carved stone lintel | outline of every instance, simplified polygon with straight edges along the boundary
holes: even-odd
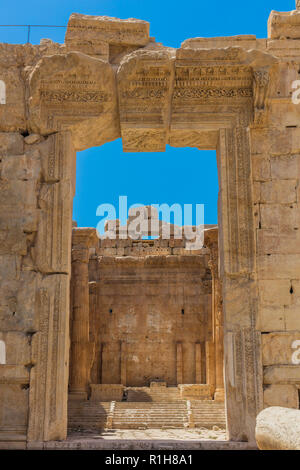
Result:
[[[263,123],[263,117],[268,90],[269,81],[270,81],[269,71],[265,69],[258,69],[254,71],[253,91],[254,99],[254,112],[255,110],[254,122],[259,125]]]

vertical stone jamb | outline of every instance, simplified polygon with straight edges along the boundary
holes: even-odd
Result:
[[[255,329],[255,322],[257,307],[257,289],[255,271],[254,225],[252,207],[250,148],[248,128],[244,127],[239,127],[232,129],[221,129],[218,148],[219,180],[220,187],[219,202],[219,227],[220,260],[223,297],[224,325],[224,355],[226,382],[227,427],[230,440],[255,442],[255,426],[256,416],[261,408],[262,383],[261,376],[262,367],[259,343]]]
[[[213,342],[206,341],[206,346],[206,382],[210,387],[210,393],[212,398],[214,395],[216,383],[216,379],[215,358],[215,346]]]
[[[90,342],[89,329],[89,273],[88,269],[89,257],[89,247],[97,242],[96,230],[91,228],[73,228],[72,247],[72,302],[73,310],[71,330],[71,357],[70,380],[70,398],[86,399],[89,385],[91,368],[94,352],[94,343]]]
[[[125,386],[126,386],[127,382],[126,372],[127,354],[127,347],[126,342],[122,341],[121,343],[120,358],[121,380],[121,384]]]

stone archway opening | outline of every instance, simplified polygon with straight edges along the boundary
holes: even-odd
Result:
[[[71,294],[71,340],[69,398],[69,431],[72,435],[77,431],[94,432],[106,429],[166,429],[173,428],[190,430],[201,427],[204,439],[213,432],[212,427],[224,438],[226,434],[225,401],[223,368],[223,323],[222,300],[219,275],[218,228],[216,224],[205,224],[204,246],[197,250],[188,250],[184,235],[179,238],[172,230],[169,238],[164,238],[161,230],[152,241],[147,233],[134,240],[127,235],[125,239],[118,225],[116,239],[96,239],[96,229],[73,227]],[[183,154],[195,174],[203,174],[196,179],[200,188],[211,177],[211,184],[216,193],[217,168],[215,153],[186,148],[181,150],[169,148],[166,154],[151,156],[163,161],[160,166],[175,165]],[[134,181],[130,176],[130,161],[134,155],[121,155],[126,160],[128,168],[120,170],[130,188]],[[143,164],[149,166],[151,154],[138,153],[134,165],[138,160],[140,174],[144,175]],[[189,173],[190,169],[185,176],[182,171],[172,183],[186,185],[185,198],[190,198],[187,181],[182,181]],[[156,190],[152,188],[152,201],[159,201],[159,176],[156,175]],[[97,199],[109,197],[102,186]],[[147,206],[149,221],[154,215],[154,207]],[[179,194],[170,189],[169,201]],[[205,190],[198,189],[198,198],[205,197]],[[208,172],[204,177],[205,162],[209,159]],[[102,169],[104,174],[110,174],[104,162]],[[109,220],[106,229],[115,224],[115,220]],[[116,174],[114,192],[119,190]],[[137,192],[137,201],[145,199]],[[190,177],[189,185],[197,182]],[[115,158],[114,169],[120,162]],[[151,171],[146,176],[151,182]],[[97,174],[97,167],[90,170]]]

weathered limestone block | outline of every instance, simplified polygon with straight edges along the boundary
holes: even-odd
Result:
[[[300,225],[300,210],[297,204],[288,204],[282,205],[276,204],[260,204],[260,213],[261,229],[272,229],[278,232],[283,233],[292,229],[296,230]]]
[[[120,384],[92,384],[90,385],[91,389],[91,398],[89,398],[93,401],[107,401],[111,402],[112,400],[121,402],[123,397],[124,385]]]
[[[119,98],[121,130],[124,152],[137,152],[164,151],[167,141],[167,132],[169,124],[170,106],[173,76],[174,76],[172,54],[168,51],[137,51],[128,55],[122,60],[117,74]]]
[[[252,439],[253,433],[253,427],[255,427],[255,417],[263,407],[262,372],[261,363],[259,358],[261,335],[259,332],[255,332],[250,328],[235,329],[235,331],[226,331],[226,309],[225,311],[224,353],[225,367],[227,374],[225,384],[227,407],[227,422],[230,423],[230,432],[234,436],[234,440]],[[243,402],[234,398],[244,396]],[[243,374],[244,368],[247,368],[248,374]],[[243,413],[246,408],[246,416]]]
[[[24,139],[22,135],[18,133],[10,132],[0,132],[0,158],[4,155],[19,155],[23,153],[24,149]]]
[[[294,385],[270,385],[265,388],[264,393],[264,406],[265,408],[273,406],[279,406],[289,408],[294,408],[299,409],[299,399],[298,388]]]
[[[67,393],[69,370],[69,287],[70,279],[68,275],[59,274],[44,277],[40,283],[36,292],[37,323],[35,332],[32,337],[31,348],[31,361],[33,366],[30,373],[29,418],[28,441],[59,440],[66,438],[67,420]]]
[[[28,398],[29,392],[28,387],[23,387],[19,384],[6,384],[0,383],[0,401],[1,405],[0,424],[0,432],[18,434],[22,434],[26,435],[28,420]],[[1,365],[0,370],[1,372]]]
[[[242,315],[243,309],[247,299],[251,298],[255,298],[256,286],[254,280],[247,276],[236,276],[236,278],[231,278],[227,277],[223,278],[223,287],[224,309],[226,316],[226,325],[229,330],[233,329],[237,326],[244,328],[250,327],[251,319],[247,316]]]
[[[285,329],[288,330],[300,330],[299,306],[299,296],[297,300],[297,305],[287,306],[286,305],[284,309],[285,321]]]
[[[0,211],[0,253],[5,254],[9,254],[16,253],[20,255],[26,255],[34,233],[37,229],[37,206],[38,182],[40,178],[41,172],[40,158],[37,150],[25,150],[22,135],[13,133],[2,133],[0,137],[1,172],[0,189],[1,206]]]
[[[24,385],[29,383],[29,373],[30,363],[28,367],[24,366],[26,365],[14,365],[6,364],[0,366],[1,368],[0,383],[5,384],[12,384],[17,383],[23,385],[24,383]]]
[[[255,35],[236,35],[238,36],[218,37],[207,38],[203,37],[199,37],[187,39],[181,44],[181,48],[202,49],[204,48],[207,49],[221,48],[233,46],[241,47],[247,50],[254,49],[266,49],[266,39],[261,40],[257,39]]]
[[[180,385],[178,386],[180,393],[181,398],[187,399],[190,400],[208,400],[211,398],[211,394],[210,385],[206,384],[193,384],[189,385],[183,384],[185,385]]]
[[[290,366],[284,365],[286,366],[269,366],[264,368],[264,377],[263,382],[265,385],[270,384],[296,384],[300,382],[300,369],[299,365],[288,365]]]
[[[58,133],[48,136],[47,139],[38,145],[38,149],[41,157],[42,172],[43,182],[48,183],[55,183],[61,181],[70,181],[72,184],[75,192],[76,166],[76,153],[72,141],[72,134],[68,131]]]
[[[2,179],[0,182],[1,206],[1,211],[6,211],[6,213],[13,212],[17,211],[17,212],[21,213],[25,210],[32,210],[36,209],[37,198],[38,190],[37,185],[33,184],[32,181],[18,180],[6,180]]]
[[[300,280],[298,279],[294,279],[291,281],[291,285],[292,289],[290,292],[291,292],[292,300],[292,304],[297,305],[299,305],[300,303]]]
[[[55,55],[42,58],[31,72],[29,78],[30,97],[29,102],[29,125],[31,132],[46,135],[53,132],[68,129],[72,131],[73,137],[73,144],[76,150],[81,150],[93,146],[99,146],[119,137],[119,122],[117,114],[117,100],[115,75],[111,66],[99,59],[93,58],[79,52],[73,52],[66,54]]]
[[[117,47],[121,50],[123,45],[124,49],[130,46],[141,47],[149,43],[149,23],[145,21],[134,19],[121,20],[116,18],[111,18],[103,16],[92,16],[73,13],[70,17],[66,34],[65,41],[66,45],[69,50],[77,50],[104,60],[109,61],[111,50]]]
[[[250,130],[251,140],[251,154],[267,154],[276,156],[276,155],[280,156],[294,154],[299,154],[300,150],[300,128],[287,128],[283,130],[272,128],[266,128],[264,129],[254,128]]]
[[[0,255],[0,280],[1,282],[6,281],[14,281],[19,279],[20,277],[21,263],[21,256],[19,256],[11,254],[7,254],[3,255]]]
[[[298,349],[294,347],[296,343],[294,342],[299,341],[299,350],[300,348],[300,328],[299,332],[291,333],[282,333],[284,332],[266,334],[262,335],[262,361],[264,366],[277,365],[292,365],[294,356],[296,359],[295,350]],[[300,320],[299,325],[300,327]],[[299,360],[300,363],[300,357]]]
[[[28,245],[30,242],[32,237],[37,230],[37,221],[38,211],[22,213],[11,212],[9,219],[4,212],[0,211],[0,254],[9,254],[26,255],[28,251]]]
[[[266,182],[261,182],[261,202],[266,203],[279,203],[283,204],[295,203],[297,198],[296,192],[297,184],[297,179],[281,180],[274,179],[274,180]]]
[[[256,324],[257,330],[263,332],[280,331],[284,331],[286,328],[285,314],[285,310],[283,306],[279,307],[274,306],[272,307],[270,306],[266,307],[260,305],[258,311],[256,320]]]
[[[291,230],[285,232],[283,238],[282,234],[270,229],[257,231],[257,247],[259,255],[276,254],[300,254],[300,235],[299,230],[295,230],[291,228]],[[288,274],[287,278],[291,277]]]
[[[291,281],[286,279],[280,280],[260,280],[258,285],[261,303],[263,305],[278,307],[285,305],[289,305],[292,301],[291,288]]]
[[[271,177],[275,179],[293,179],[298,176],[300,179],[300,155],[289,155],[287,156],[278,156],[270,158],[271,172]]]
[[[297,61],[297,57],[299,57],[300,41],[296,39],[285,39],[267,39],[267,50],[273,55],[277,57],[290,61]]]
[[[268,38],[273,39],[300,39],[300,11],[295,10],[288,12],[282,12],[272,11],[268,20]]]
[[[271,407],[262,411],[257,417],[255,434],[258,447],[262,450],[300,450],[300,411],[292,409],[280,407]]]
[[[270,81],[268,91],[268,105],[275,104],[277,101],[278,106],[283,106],[288,103],[292,104],[291,96],[292,88],[292,82],[299,79],[298,70],[297,64],[292,61],[290,62],[280,62],[272,67],[270,70]],[[288,51],[292,46],[293,47],[291,43],[294,43],[294,40],[290,41],[279,40],[277,41],[271,41],[271,43],[281,44],[285,43],[285,47]],[[268,41],[268,45],[270,46],[270,41]],[[295,110],[299,107],[295,106]],[[286,100],[282,100],[283,97]]]

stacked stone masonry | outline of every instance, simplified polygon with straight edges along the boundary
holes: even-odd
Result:
[[[222,290],[224,321],[224,367],[228,435],[231,440],[254,442],[255,417],[265,406],[276,405],[299,408],[300,274],[300,105],[293,99],[294,85],[300,78],[300,11],[272,12],[268,24],[268,39],[258,39],[254,36],[188,39],[177,49],[165,47],[149,36],[149,25],[146,21],[71,15],[64,45],[44,39],[39,46],[0,44],[0,80],[6,85],[1,87],[0,122],[0,303],[0,442],[29,442],[49,441],[66,438],[70,342],[72,354],[76,357],[76,345],[81,342],[89,343],[85,307],[78,297],[78,314],[72,326],[77,334],[70,337],[70,297],[72,204],[75,188],[76,151],[103,144],[122,137],[124,151],[163,151],[166,145],[217,150],[219,177],[219,276],[213,283],[216,290]],[[92,346],[77,365],[81,382],[76,384],[76,392],[81,394],[94,353]],[[86,275],[89,258],[78,239],[76,281],[80,284]],[[100,250],[113,249],[112,255],[130,256],[130,250],[122,255],[113,250],[122,248],[101,246]],[[86,299],[90,292],[84,288],[81,299]],[[176,247],[167,247],[174,257]]]

